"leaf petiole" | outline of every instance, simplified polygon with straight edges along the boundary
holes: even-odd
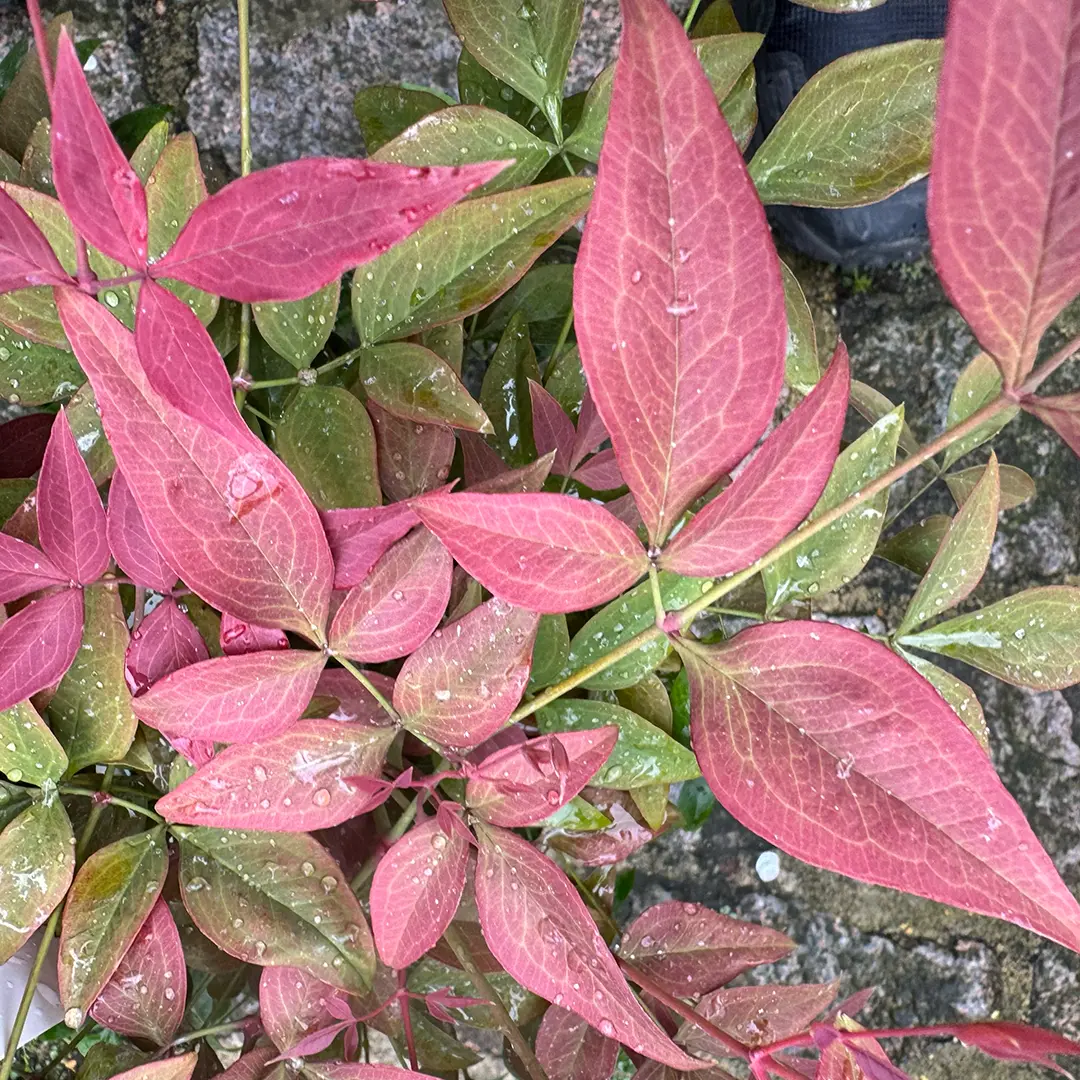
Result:
[[[395,708],[375,686],[367,676],[347,658],[335,654],[335,659],[354,676],[383,709],[396,723],[400,724],[400,717]]]
[[[98,800],[102,806],[109,805],[116,805],[132,811],[152,820],[158,824],[164,823],[164,819],[155,812],[126,799],[110,793],[82,787],[77,785],[61,785],[58,790],[61,794],[87,797]]]

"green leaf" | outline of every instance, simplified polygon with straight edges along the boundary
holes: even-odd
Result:
[[[563,350],[556,359],[554,364],[549,363],[544,384],[548,391],[571,417],[576,422],[579,416],[582,402],[587,385],[578,348],[575,344]]]
[[[671,701],[666,687],[662,679],[654,673],[649,673],[633,686],[614,691],[617,703],[630,710],[671,735],[673,728],[673,715]]]
[[[874,388],[858,380],[851,380],[850,397],[851,404],[869,423],[874,424],[893,411],[897,407],[891,400]],[[898,440],[898,447],[909,455],[917,452],[921,449],[921,445],[912,432],[905,417]]]
[[[879,545],[875,554],[922,577],[928,570],[952,521],[951,516],[942,514],[930,516],[903,530]]]
[[[850,207],[876,202],[928,174],[937,80],[942,56],[942,41],[917,39],[867,49],[844,56],[817,72],[800,90],[753,157],[749,169],[763,203],[832,207]]]
[[[973,613],[958,616],[923,632],[900,638],[900,644],[953,657],[1011,684],[1038,690],[1062,689],[1080,680],[1080,588],[1065,586],[1049,586],[1027,590]]]
[[[569,653],[569,636],[565,614],[541,615],[534,644],[528,691],[534,692],[558,681],[560,674],[566,663]]]
[[[103,989],[142,926],[162,889],[169,862],[164,825],[120,840],[96,851],[79,870],[72,887],[62,919],[58,969],[61,1000],[65,1010],[78,1009],[85,1013]]]
[[[445,6],[455,30],[467,50],[491,72],[541,108],[553,131],[557,142],[562,142],[560,113],[563,87],[582,18],[583,0],[543,0],[534,4],[532,0],[445,0]]]
[[[54,736],[29,701],[23,701],[0,714],[0,770],[14,783],[25,782],[39,786],[46,781],[58,782],[68,766],[67,756]]]
[[[30,42],[28,38],[21,38],[11,47],[0,61],[0,95],[6,93],[12,81],[29,49]]]
[[[180,882],[185,905],[199,929],[224,952],[253,964],[298,967],[327,983],[353,993],[370,986],[375,970],[375,952],[363,912],[335,860],[309,835],[174,827],[181,841]]]
[[[47,117],[40,120],[34,129],[18,167],[16,176],[9,178],[17,183],[54,197],[56,196],[52,175],[51,146],[51,125]]]
[[[0,780],[0,832],[10,824],[18,815],[31,806],[38,797],[37,792],[30,788],[20,786]]]
[[[0,528],[6,523],[24,501],[36,488],[36,480],[31,478],[23,479],[19,478],[9,479],[0,478]]]
[[[796,276],[782,260],[780,264],[783,282],[788,331],[785,361],[785,380],[788,386],[805,395],[810,391],[820,378],[821,371],[818,357],[815,328],[811,311]]]
[[[588,621],[572,638],[567,663],[559,678],[567,678],[653,625],[656,618],[649,581],[645,581],[609,603]],[[663,662],[669,650],[667,639],[659,635],[627,657],[584,682],[582,686],[588,689],[617,689],[634,685]],[[712,580],[685,577],[663,570],[659,574],[660,590],[667,612],[678,611],[697,599],[712,586]]]
[[[17,159],[21,159],[35,127],[41,119],[49,115],[49,104],[38,58],[34,49],[27,50],[0,103],[0,147]],[[69,34],[73,34],[72,17],[70,11],[52,18],[46,27],[46,38],[51,60],[55,63],[56,48],[61,29],[66,27]]]
[[[371,423],[363,404],[353,395],[340,387],[318,386],[300,386],[292,397],[276,430],[276,450],[318,508],[325,509],[379,505],[382,500],[377,478],[376,443]]]
[[[395,416],[421,423],[441,423],[453,427],[488,434],[494,429],[480,404],[473,399],[449,364],[431,350],[409,342],[397,342],[363,350],[357,359],[357,384],[365,396]]]
[[[741,75],[730,92],[721,103],[721,110],[740,150],[745,152],[749,146],[757,126],[758,116],[756,78],[756,69],[751,64]]]
[[[676,802],[681,818],[682,829],[695,830],[701,827],[708,819],[717,803],[716,799],[706,781],[702,777],[682,783]]]
[[[609,828],[612,824],[612,819],[580,796],[577,796],[540,823],[548,833],[553,830],[564,832],[591,832]]]
[[[650,829],[655,831],[661,828],[667,815],[668,803],[669,785],[665,783],[658,783],[635,788],[629,791],[631,799]]]
[[[110,125],[113,134],[127,157],[132,158],[139,146],[155,128],[167,127],[167,120],[172,111],[172,107],[168,105],[148,105],[127,113],[116,120]],[[140,175],[141,179],[145,182],[145,177]]]
[[[999,501],[999,480],[996,456],[991,455],[991,459],[975,491],[954,518],[946,531],[928,572],[920,583],[896,632],[901,637],[920,624],[954,606],[973,591],[986,569],[997,525]]]
[[[538,256],[583,214],[589,203],[593,181],[587,178],[571,178],[456,204],[379,257],[353,272],[352,314],[362,344],[372,344],[403,337],[470,315],[491,303],[522,277]]]
[[[54,788],[6,824],[0,836],[0,964],[9,960],[61,902],[71,882],[74,869],[74,835],[66,812]],[[5,807],[22,800],[11,789],[3,788],[5,798],[0,798],[0,822],[6,817]]]
[[[932,685],[969,729],[986,751],[990,752],[989,731],[982,707],[973,689],[961,680],[922,657],[897,648],[897,652],[921,675]]]
[[[536,714],[539,728],[543,734],[591,729],[613,724],[619,727],[620,734],[610,756],[591,781],[592,786],[626,790],[651,785],[693,779],[701,774],[694,754],[652,724],[621,706],[599,701],[563,698],[545,707]]]
[[[68,421],[78,448],[96,485],[100,486],[111,477],[115,469],[115,459],[105,436],[92,387],[89,382],[85,382],[70,399],[65,407]]]
[[[540,375],[530,338],[528,324],[518,312],[510,320],[484,375],[480,395],[480,401],[494,429],[494,441],[505,461],[512,466],[520,467],[535,459],[536,453],[533,435],[529,379],[540,382]]]
[[[477,993],[470,976],[464,970],[441,963],[428,955],[410,969],[407,984],[409,991],[425,995],[443,990],[457,998],[475,998]],[[488,973],[487,979],[516,1025],[523,1026],[540,1018],[547,1006],[543,999],[525,989],[504,971]],[[499,1027],[499,1019],[488,1004],[449,1007],[447,1011],[459,1022],[474,1027],[493,1029]]]
[[[887,489],[863,503],[780,559],[765,568],[762,573],[771,611],[795,599],[827,593],[850,581],[874,553],[888,503]],[[898,439],[903,423],[903,405],[880,420],[839,455],[825,490],[807,520],[813,521],[887,471],[894,463]]]
[[[469,196],[476,198],[528,184],[535,178],[557,152],[557,148],[534,134],[503,113],[483,106],[458,105],[429,114],[379,149],[372,157],[376,160],[414,166],[444,165],[451,166],[513,158],[515,162]]]
[[[1002,511],[1014,508],[1033,498],[1037,491],[1035,481],[1024,470],[1008,465],[1000,465],[999,469],[1000,489],[1000,507]],[[984,474],[986,466],[979,465],[946,474],[944,479],[958,506],[963,506],[974,490]]]
[[[987,353],[980,353],[961,371],[950,398],[947,417],[947,428],[951,429],[966,420],[998,397],[1002,387],[1001,372],[994,360]],[[944,453],[942,468],[946,469],[968,453],[996,436],[1019,412],[1018,406],[1010,405],[980,425],[972,432],[947,447]]]
[[[340,280],[334,280],[311,296],[295,301],[252,304],[252,310],[256,324],[266,344],[298,369],[306,368],[321,351],[333,330],[340,299]]]
[[[69,758],[69,775],[87,766],[121,760],[131,745],[137,726],[125,673],[125,656],[129,638],[128,627],[117,587],[98,587],[84,590],[85,620],[81,646],[49,703],[48,714],[53,731]]]
[[[462,48],[458,62],[457,75],[459,96],[462,104],[484,106],[504,113],[523,126],[527,126],[538,111],[532,102],[490,72],[469,52],[468,48]],[[544,121],[543,126],[550,130]]]
[[[353,109],[362,133],[368,155],[372,156],[384,145],[425,116],[453,104],[453,100],[439,91],[391,85],[377,85],[359,90],[354,99]]]
[[[417,343],[433,352],[447,363],[460,379],[462,373],[464,346],[464,330],[463,323],[461,320],[425,331],[417,336]]]
[[[731,5],[730,0],[713,0],[695,22],[691,36],[695,38],[703,38],[719,34],[737,34],[741,32],[741,27]]]
[[[533,267],[514,288],[483,313],[483,321],[475,333],[476,338],[497,337],[502,334],[513,315],[519,312],[529,324],[530,336],[534,343],[555,343],[572,305],[573,264],[550,263]]]
[[[76,1074],[75,1080],[108,1080],[149,1061],[150,1054],[140,1050],[132,1044],[125,1041],[111,1042],[100,1041],[89,1047]]]
[[[150,127],[142,138],[135,146],[130,156],[131,165],[145,187],[154,167],[167,145],[169,133],[167,123],[163,120]]]
[[[672,683],[670,694],[670,699],[672,707],[672,734],[674,738],[687,748],[691,747],[690,695],[688,678],[685,668],[681,668]]]
[[[12,402],[27,405],[42,405],[67,399],[86,380],[72,352],[29,340],[4,325],[0,325],[0,396]],[[23,300],[7,306],[5,302],[15,294],[0,295],[0,307],[12,308],[21,306]],[[38,289],[29,289],[20,293],[37,293]]]

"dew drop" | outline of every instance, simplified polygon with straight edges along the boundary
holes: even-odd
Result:
[[[331,796],[329,790],[325,788],[320,788],[315,791],[311,799],[317,806],[324,807],[328,806],[331,800]]]

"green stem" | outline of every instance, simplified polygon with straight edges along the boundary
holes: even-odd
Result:
[[[667,614],[664,605],[657,570],[654,564],[650,562],[648,574],[651,592],[657,623],[658,625],[662,624]]]
[[[684,20],[684,28],[688,33],[690,30],[698,9],[700,5],[700,0],[692,0],[692,2],[687,15]]]
[[[341,665],[353,675],[384,710],[396,723],[400,723],[400,717],[393,705],[389,702],[362,671],[346,658],[332,653]]]
[[[923,485],[899,508],[889,516],[882,529],[882,533],[887,530],[912,506],[938,482],[945,474],[939,472]]]
[[[565,318],[558,337],[548,361],[546,371],[549,372],[553,370],[562,352],[567,340],[574,321],[574,312],[572,304]]]
[[[164,819],[155,812],[126,799],[108,792],[108,796],[103,805],[117,805],[150,819],[157,824],[164,824]],[[61,794],[94,798],[100,796],[101,792],[95,789],[91,789],[76,785],[60,785],[59,790]]]
[[[69,1055],[92,1028],[96,1026],[92,1019],[87,1019],[72,1038],[68,1040],[57,1054],[36,1075],[41,1078],[46,1077],[56,1065]]]
[[[337,369],[350,363],[359,357],[365,349],[362,347],[351,350],[316,369],[316,375],[319,376]]]
[[[280,378],[254,381],[245,383],[243,388],[245,392],[256,390],[296,385],[299,383],[299,379],[294,376]]]
[[[412,802],[407,806],[394,824],[382,837],[384,844],[389,845],[404,835],[414,820],[421,804],[426,797],[427,791],[423,790],[418,792]],[[360,892],[374,873],[380,858],[379,853],[368,857],[352,880],[351,888],[355,895]]]
[[[268,416],[247,402],[243,403],[242,408],[266,424],[272,429],[276,427],[276,423]]]
[[[86,823],[76,849],[76,864],[81,866],[105,806],[100,803],[95,803],[90,809]],[[103,793],[109,793],[111,788],[115,772],[115,765],[109,765],[104,773],[100,790]]]
[[[248,176],[252,169],[251,136],[251,102],[249,20],[249,0],[237,0],[239,61],[240,125],[240,166],[241,176]],[[246,377],[250,369],[251,326],[252,316],[250,305],[245,303],[241,308],[241,315],[236,376],[242,379]],[[241,387],[235,391],[235,400],[238,409],[243,407],[247,391]]]
[[[179,1036],[165,1047],[161,1049],[155,1057],[163,1056],[169,1049],[210,1036],[229,1033],[245,1027],[247,1020],[218,1024]]]

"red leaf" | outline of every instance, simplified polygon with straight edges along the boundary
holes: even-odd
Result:
[[[379,863],[372,881],[371,894],[371,921],[377,949],[383,962],[394,969],[403,969],[417,960],[436,944],[454,917],[465,883],[470,843],[459,829],[444,831],[433,817],[418,825],[396,842]]]
[[[305,1062],[305,1071],[317,1080],[439,1080],[426,1074],[392,1066],[360,1063],[332,1062]]]
[[[847,407],[850,379],[846,348],[839,343],[828,371],[813,390],[771,435],[731,485],[704,507],[668,544],[661,557],[660,566],[688,576],[723,575],[749,565],[798,525],[815,505],[828,480],[837,455]]]
[[[496,475],[471,485],[469,494],[529,494],[541,491],[551,471],[554,458],[553,451],[526,465],[513,469],[505,469]]]
[[[310,158],[276,166],[233,181],[197,207],[172,248],[150,268],[155,276],[176,278],[209,292],[244,302],[295,300],[308,296],[349,269],[369,261],[409,235],[435,215],[500,172],[505,163],[495,162],[455,167],[418,168],[350,159]]]
[[[315,510],[295,478],[269,450],[254,440],[241,446],[177,410],[151,388],[138,360],[132,336],[101,305],[74,289],[56,290],[61,317],[76,354],[93,385],[106,433],[155,544],[192,590],[212,605],[253,623],[293,630],[322,643],[332,576],[331,556]]]
[[[608,758],[618,738],[618,727],[607,727],[545,736],[497,751],[472,770],[466,789],[466,803],[473,812],[489,823],[509,828],[533,824],[549,816],[579,793]],[[561,758],[553,751],[556,745],[561,749]]]
[[[146,264],[148,227],[146,200],[142,185],[117,143],[90,90],[72,42],[64,28],[58,41],[52,100],[51,150],[53,183],[66,212],[78,233],[107,255],[129,267],[142,267]]]
[[[1080,265],[1074,256],[1080,235],[1080,156],[1073,153],[1080,136],[1080,87],[1073,76],[1080,57],[1074,0],[1056,0],[1035,4],[1003,0],[968,1],[951,8],[938,94],[928,213],[935,262],[949,296],[973,329],[980,343],[999,363],[1007,387],[1021,383],[1034,362],[1041,335],[1053,318],[1080,290]]]
[[[219,645],[225,655],[242,655],[247,653],[274,650],[284,650],[290,647],[287,635],[279,629],[264,627],[242,621],[226,612],[222,612],[219,633]]]
[[[159,898],[124,957],[90,1010],[90,1015],[110,1030],[130,1037],[148,1039],[162,1047],[176,1034],[183,1017],[187,992],[187,975],[183,950],[178,930],[166,902]]]
[[[242,1056],[227,1069],[218,1075],[218,1080],[262,1080],[266,1072],[266,1067],[275,1056],[275,1049],[272,1045],[259,1046]]]
[[[0,605],[53,585],[70,585],[70,578],[35,546],[0,532]]]
[[[333,1023],[335,1016],[328,1007],[331,1002],[340,1002],[341,998],[338,990],[300,969],[292,967],[267,967],[262,970],[259,986],[260,1019],[266,1032],[280,1052],[288,1050],[310,1033]]]
[[[225,749],[157,803],[158,812],[171,822],[215,827],[285,832],[307,832],[334,826],[363,812],[370,795],[361,785],[350,783],[352,777],[374,777],[380,774],[387,749],[395,734],[392,728],[375,728],[318,719],[297,721],[287,732],[248,744],[239,744]]]
[[[1023,407],[1055,431],[1067,443],[1074,453],[1080,456],[1080,392],[1051,397],[1029,397],[1024,400]]]
[[[1048,1030],[1019,1023],[1001,1021],[942,1026],[933,1030],[952,1035],[966,1045],[975,1047],[990,1056],[998,1059],[1031,1062],[1039,1064],[1065,1075],[1069,1075],[1052,1061],[1049,1055],[1080,1056],[1080,1044]]]
[[[62,284],[70,279],[59,262],[54,251],[29,215],[7,192],[0,189],[0,293],[37,285]]]
[[[440,623],[450,597],[453,560],[439,539],[426,529],[420,528],[398,542],[381,557],[365,580],[349,592],[334,618],[330,632],[330,649],[332,653],[365,663],[376,663],[408,655],[424,642]]]
[[[649,562],[635,534],[600,505],[557,494],[479,495],[466,492],[424,499],[413,503],[417,515],[443,542],[463,568],[496,595],[512,603],[543,613],[575,611],[597,606],[621,594],[647,572]]]
[[[466,485],[471,489],[481,482],[498,476],[508,470],[506,465],[498,454],[488,443],[484,437],[471,432],[462,432],[457,436],[462,448],[463,467]]]
[[[126,655],[126,679],[133,696],[140,695],[156,682],[178,670],[208,659],[209,655],[205,642],[197,629],[172,597],[166,597],[140,624],[132,633]]]
[[[336,708],[326,714],[329,718],[343,722],[354,722],[371,726],[386,727],[389,721],[387,713],[351,673],[342,668],[327,668],[320,674],[314,695],[319,698],[333,698],[337,703]],[[365,675],[388,700],[393,694],[394,680],[390,677],[370,670]]]
[[[612,820],[612,824],[605,828],[590,832],[556,832],[549,837],[551,846],[566,853],[585,866],[609,866],[619,862],[644,846],[672,824],[672,817],[669,813],[658,830],[651,830],[641,817],[640,812],[628,792],[605,789],[587,789],[585,795],[588,801]]]
[[[585,1021],[574,1013],[553,1005],[545,1013],[536,1037],[536,1055],[550,1080],[610,1080],[618,1058],[619,1043],[600,1034]]]
[[[134,701],[133,708],[141,721],[167,734],[225,742],[251,742],[277,735],[288,728],[302,714],[314,692],[325,658],[318,652],[293,650],[258,653],[212,659],[175,671]]]
[[[135,582],[160,592],[168,592],[176,583],[178,575],[161,554],[151,539],[141,512],[136,504],[122,472],[118,469],[113,475],[109,488],[107,520],[107,539],[114,558],[123,572]]]
[[[606,491],[622,487],[625,483],[619,467],[617,457],[613,449],[606,449],[596,454],[573,471],[572,478],[594,491]]]
[[[58,682],[73,661],[81,639],[83,624],[83,597],[80,589],[65,589],[35,601],[0,624],[0,712]]]
[[[537,615],[494,598],[434,634],[405,661],[395,683],[393,703],[409,730],[448,747],[465,748],[475,746],[498,731],[507,721],[527,685],[533,645],[539,620]]]
[[[366,406],[375,432],[380,485],[385,495],[393,501],[408,499],[430,491],[446,482],[452,462],[456,444],[455,433],[450,427],[435,423],[421,424],[395,416],[368,399]]]
[[[610,435],[625,479],[635,497],[654,544],[662,544],[685,508],[749,451],[768,423],[782,382],[786,335],[780,270],[765,217],[739,151],[682,25],[662,0],[623,0],[624,29],[596,186],[574,275],[575,324],[583,366],[599,413]]]
[[[55,420],[42,463],[37,492],[37,518],[41,546],[54,562],[73,581],[83,584],[93,583],[108,567],[110,555],[106,531],[105,511],[93,480],[73,438],[65,412],[62,408]]]
[[[115,1074],[114,1080],[191,1080],[199,1055],[194,1051],[183,1055],[159,1061],[151,1061],[143,1065]]]
[[[419,523],[419,519],[408,503],[393,503],[385,506],[326,510],[319,513],[335,563],[334,589],[346,589],[359,584],[385,552]]]
[[[793,950],[796,945],[787,936],[769,928],[731,918],[699,905],[671,900],[649,908],[628,927],[622,939],[619,953],[665,990],[683,998],[711,991],[729,982],[743,972],[760,964],[775,962]]]
[[[911,1080],[908,1074],[904,1072],[891,1063],[857,1047],[852,1047],[853,1056],[862,1073],[863,1080]]]
[[[693,742],[704,776],[722,804],[739,821],[805,862],[1016,923],[1080,951],[1080,909],[976,740],[936,691],[890,650],[860,634],[831,623],[794,621],[753,627],[722,646],[681,649],[690,684]]]
[[[573,423],[558,401],[540,384],[530,379],[529,384],[534,442],[539,456],[553,451],[555,455],[551,470],[558,476],[568,476],[572,470],[571,457],[575,445],[576,433]]]
[[[580,409],[571,463],[574,468],[590,453],[598,449],[601,444],[609,438],[608,432],[596,409],[592,394],[586,386]]]
[[[677,1048],[647,1013],[628,986],[577,891],[553,862],[516,834],[490,825],[478,825],[479,855],[475,879],[476,901],[486,942],[505,970],[527,989],[581,1016],[604,1036],[621,1042],[638,1053],[681,1069],[694,1070],[705,1065]]]

